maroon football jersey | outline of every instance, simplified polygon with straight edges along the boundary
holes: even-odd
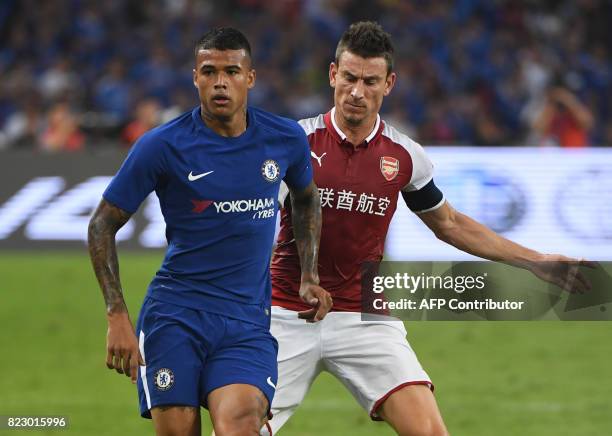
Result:
[[[363,262],[378,262],[382,259],[385,240],[391,219],[395,211],[400,191],[417,191],[432,180],[433,167],[421,146],[385,123],[378,117],[373,131],[364,142],[356,147],[349,143],[334,121],[334,108],[327,114],[299,121],[309,139],[314,180],[319,189],[322,209],[322,225],[318,266],[321,286],[331,293],[334,303],[332,310],[361,312],[361,270]],[[290,201],[285,201],[287,191],[285,187],[280,199],[282,204],[280,230],[271,268],[272,284],[272,304],[293,310],[304,310],[309,308],[298,296],[301,270],[298,253],[292,230]]]

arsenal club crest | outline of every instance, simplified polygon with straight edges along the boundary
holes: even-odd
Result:
[[[388,182],[389,181],[393,180],[397,175],[399,171],[399,160],[393,157],[384,156],[380,158],[380,169],[382,174]]]

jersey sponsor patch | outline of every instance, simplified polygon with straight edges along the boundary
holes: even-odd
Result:
[[[154,379],[154,383],[157,389],[163,391],[169,390],[174,384],[174,374],[170,369],[166,368],[160,368],[155,374]]]
[[[386,211],[392,201],[387,197],[378,197],[372,194],[361,193],[359,194],[345,189],[338,191],[332,188],[322,187],[318,187],[322,208],[330,208],[340,210],[353,211],[381,216],[385,216]]]
[[[380,169],[382,174],[387,181],[391,181],[396,177],[399,172],[399,160],[393,157],[383,156],[380,159]]]
[[[193,208],[191,211],[198,214],[204,212],[212,204],[218,214],[240,213],[249,212],[254,212],[253,219],[270,218],[275,217],[275,201],[273,197],[268,198],[248,199],[226,201],[196,200],[192,199]]]
[[[279,178],[280,172],[280,168],[277,162],[270,159],[263,162],[261,169],[262,174],[265,180],[269,182],[275,182]]]

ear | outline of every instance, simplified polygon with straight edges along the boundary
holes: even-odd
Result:
[[[336,76],[338,71],[336,65],[333,61],[331,64],[330,62],[329,73],[329,82],[331,87],[335,89],[336,83]]]
[[[396,81],[396,74],[395,72],[391,72],[387,77],[386,79],[384,95],[385,96],[389,95],[394,86],[394,85]]]
[[[255,85],[256,79],[256,70],[254,69],[252,69],[248,71],[247,76],[247,87],[248,89],[252,89]]]
[[[194,87],[198,88],[197,87],[197,74],[196,69],[191,70],[193,71],[193,83]]]

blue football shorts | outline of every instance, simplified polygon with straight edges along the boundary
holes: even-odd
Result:
[[[267,328],[256,324],[207,312],[170,304],[148,297],[144,301],[139,317],[136,330],[139,338],[139,348],[147,366],[140,366],[137,382],[141,416],[151,418],[150,409],[157,406],[170,405],[206,407],[208,394],[217,388],[236,383],[253,385],[262,391],[271,406],[277,380],[277,358],[278,344]]]

